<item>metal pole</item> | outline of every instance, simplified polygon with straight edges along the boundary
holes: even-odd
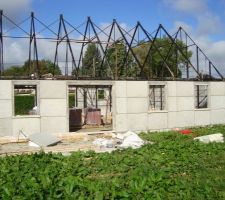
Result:
[[[131,49],[132,44],[135,36],[138,29],[139,22],[138,21],[134,31],[132,38],[129,45],[128,46],[128,51],[126,53],[125,57],[124,57],[122,66],[124,66],[126,63],[129,53]],[[127,77],[127,70],[128,66],[126,64],[126,79]],[[141,67],[141,72],[143,70]]]
[[[31,74],[31,57],[32,45],[33,35],[33,31],[32,27],[33,29],[32,22],[32,15],[33,15],[31,11],[31,20],[30,29],[30,33],[29,38],[30,36],[29,40],[30,38],[29,45],[29,56],[28,61],[29,73],[29,77]]]
[[[78,88],[76,86],[75,92],[76,98],[75,96],[76,103],[76,107],[78,107],[78,90],[77,92]]]
[[[197,74],[197,76],[198,74],[200,78],[200,74],[199,73],[192,64],[183,52],[181,48],[175,43],[175,44],[177,48],[181,54],[187,61]],[[172,40],[173,40],[173,39],[164,27],[161,25],[161,27],[169,38]]]
[[[103,53],[103,58],[101,62],[100,70],[103,68],[104,60],[107,59],[106,54],[107,56],[107,51],[111,37],[113,29],[114,28],[115,22],[113,21],[110,31],[109,36],[107,40],[107,45],[106,43],[105,51]],[[101,71],[100,71],[98,75],[100,78],[102,76]],[[114,36],[114,40],[115,42],[115,38]]]
[[[209,63],[209,70],[210,80],[212,78],[211,73],[212,64],[210,60]]]
[[[96,105],[96,108],[98,108],[98,89],[96,85],[95,91],[96,97],[95,96],[96,103],[95,101]]]
[[[124,40],[127,46],[129,47],[130,44],[129,43],[123,33],[120,27],[116,21],[115,22],[115,23],[119,31],[122,36],[122,37]],[[141,74],[143,72],[141,64],[139,61],[132,48],[130,48],[130,50],[132,54],[135,59],[135,60],[142,71],[141,70]]]
[[[199,88],[201,86],[197,85],[196,88],[197,86],[197,108],[200,108],[200,95],[199,97],[200,93]]]
[[[3,23],[2,18],[3,14],[3,10],[0,10],[0,75],[3,75],[4,68],[3,63]]]
[[[76,66],[75,58],[73,52],[70,42],[70,41],[67,31],[63,17],[63,15],[61,16],[62,24],[64,29],[65,35],[66,33],[67,42],[69,49],[72,59],[72,63],[74,67],[75,66],[77,73],[76,71],[76,75],[77,77],[75,78],[78,78],[79,74],[78,75],[79,71],[79,68],[77,67]],[[68,72],[68,69],[67,70]]]
[[[199,74],[199,49],[197,45],[196,48],[196,55],[197,67],[197,71]],[[200,76],[200,78],[201,78],[201,77]]]
[[[188,62],[186,62],[186,71],[187,79],[189,79],[189,69]],[[187,38],[187,34],[185,34],[186,38],[185,36],[186,40],[185,38],[186,45],[186,49],[185,47],[186,53],[186,57],[188,57],[188,51]]]
[[[96,66],[96,60],[94,55],[93,60],[93,73],[92,74],[94,78],[95,76],[95,72],[96,68],[95,64]]]
[[[59,25],[57,39],[56,47],[55,51],[54,64],[53,76],[54,78],[56,65],[56,61],[58,58],[58,48],[60,41],[59,42],[60,37],[61,27],[62,19],[61,21],[62,17],[62,13],[60,16]]]
[[[82,44],[81,50],[78,62],[78,68],[79,70],[80,66],[83,54],[84,44],[83,42]],[[88,29],[90,17],[89,16],[86,24],[85,31],[83,39],[83,41],[87,38],[86,37]]]
[[[99,42],[99,45],[102,52],[104,53],[104,49],[102,45],[98,35],[92,22],[89,16],[90,26],[91,26],[94,33],[96,37],[98,42]],[[106,63],[110,69],[111,70],[110,64],[109,63],[107,59],[106,58]],[[102,78],[101,76],[100,78]]]
[[[40,78],[40,71],[38,57],[37,45],[36,38],[35,26],[34,19],[34,14],[32,11],[31,15],[32,25],[33,34],[32,32],[33,36],[34,42],[34,52],[35,58],[34,58],[36,62],[36,69],[35,69],[37,72],[37,78]]]
[[[115,64],[115,79],[118,80],[118,50],[116,45],[117,45],[116,43],[115,48],[115,57],[116,57],[115,62],[116,66]]]
[[[68,41],[66,44],[66,56],[65,69],[65,76],[68,76]]]

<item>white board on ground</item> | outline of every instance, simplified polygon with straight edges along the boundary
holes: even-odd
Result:
[[[44,147],[51,146],[55,145],[60,142],[60,138],[59,140],[56,136],[49,134],[42,134],[38,133],[36,134],[30,135],[29,137],[30,141],[31,141],[36,144],[40,146],[40,147]]]

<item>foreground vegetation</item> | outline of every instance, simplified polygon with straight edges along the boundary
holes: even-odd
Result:
[[[192,129],[193,133],[190,135],[184,135],[174,132],[168,132],[152,134],[141,133],[141,135],[144,139],[154,141],[153,145],[148,144],[139,149],[134,150],[130,149],[108,153],[97,154],[93,152],[77,152],[67,157],[60,154],[46,154],[42,153],[33,155],[5,157],[0,159],[0,199],[139,199],[221,199],[225,199],[225,147],[224,143],[219,143],[203,144],[197,141],[193,141],[194,136],[222,132],[225,136],[225,126],[215,126],[213,127]]]

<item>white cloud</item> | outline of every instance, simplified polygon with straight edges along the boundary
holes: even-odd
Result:
[[[225,49],[225,40],[223,40],[216,42],[212,42],[208,44],[208,48],[209,46],[210,48],[205,49],[207,56],[208,54],[214,64],[217,66],[221,73],[225,75],[224,73],[225,65],[225,59],[224,55]]]
[[[194,13],[201,12],[207,9],[207,1],[203,0],[163,0],[164,3],[172,8],[182,12],[190,13]]]
[[[173,34],[174,33],[178,30],[179,27],[182,27],[187,33],[191,33],[193,31],[193,27],[186,23],[182,21],[175,21],[174,24],[174,26],[170,32]]]
[[[224,55],[225,49],[225,40],[215,41],[211,38],[209,34],[203,34],[205,33],[199,34],[199,31],[197,31],[190,25],[182,21],[175,21],[171,33],[174,33],[179,27],[180,26],[187,32],[194,41],[217,68],[224,76],[225,74],[225,59]],[[208,63],[205,62],[205,60],[204,56],[200,53],[199,54],[199,59],[200,69],[206,70],[202,72],[208,72]],[[196,49],[193,45],[189,50],[193,51],[193,55],[192,60],[195,67],[196,65]],[[188,45],[194,44],[190,40]]]
[[[178,11],[181,16],[185,17],[184,20],[189,17],[195,22],[190,24],[185,21],[178,20],[174,22],[174,28],[172,28],[172,34],[176,31],[179,26],[183,27],[193,39],[196,43],[203,51],[209,58],[215,66],[217,66],[221,73],[224,73],[225,61],[224,53],[225,51],[225,40],[215,41],[214,39],[216,34],[223,34],[224,25],[222,22],[221,18],[208,4],[209,0],[163,0],[164,5],[173,9],[173,10]],[[206,62],[202,56],[199,64],[203,64]]]
[[[32,0],[16,0],[18,1],[12,0],[1,0],[0,3],[0,7],[7,16],[13,17],[15,18],[19,16],[25,12],[30,11],[31,9]]]
[[[212,10],[208,5],[208,0],[163,0],[164,4],[179,12],[181,13],[179,14],[185,14],[186,17],[190,17],[194,19],[197,25],[196,26],[196,30],[198,35],[207,35],[219,33],[222,31],[224,26],[219,15]]]
[[[201,15],[197,16],[198,24],[197,30],[197,34],[202,35],[207,35],[219,33],[222,31],[223,24],[222,23],[219,16],[215,15],[210,12],[207,12]]]
[[[21,65],[25,62],[24,61],[28,60],[29,50],[29,39],[22,39],[4,38],[4,62],[6,67],[8,67],[14,65]],[[48,59],[54,62],[54,58],[56,46],[56,42],[53,41],[37,39],[37,43],[38,53],[39,59]],[[67,43],[63,42],[59,45],[58,51],[58,55],[59,65],[61,67],[62,71],[64,71],[66,56],[66,44]],[[81,43],[75,43],[71,42],[71,45],[76,62],[77,65],[80,54],[81,48]],[[83,36],[79,35],[81,36],[71,34],[70,36],[69,34],[70,39],[74,39],[81,40],[83,39]],[[107,38],[105,34],[101,33],[99,37],[101,41],[107,41]],[[103,29],[110,25],[112,23],[101,23],[99,28]],[[127,31],[128,31],[129,27],[126,23],[120,23],[120,26]],[[69,52],[69,56],[68,60],[70,61],[68,65],[69,69],[70,72],[72,67],[71,62],[72,58]],[[115,32],[116,39],[120,38],[121,36],[118,29],[116,29]],[[111,27],[108,27],[105,31],[108,35]],[[45,36],[38,33],[37,37],[42,38]],[[103,48],[104,48],[106,44],[102,44]],[[91,37],[95,34],[91,33]],[[87,46],[85,46],[84,50],[85,52],[85,50]]]

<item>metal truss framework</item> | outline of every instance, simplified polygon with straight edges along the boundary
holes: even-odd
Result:
[[[8,78],[4,74],[4,56],[5,52],[3,43],[5,38],[18,39],[24,39],[29,41],[28,59],[28,64],[30,73],[28,78],[42,79],[40,71],[38,42],[42,40],[50,41],[55,43],[55,51],[53,60],[54,68],[59,64],[59,58],[60,54],[59,50],[62,44],[67,47],[64,50],[65,55],[63,76],[56,76],[53,71],[53,77],[57,78],[72,79],[112,79],[160,80],[211,80],[215,79],[219,80],[223,80],[223,76],[211,61],[183,28],[180,26],[174,35],[170,35],[161,23],[153,33],[149,33],[139,21],[130,31],[126,29],[114,19],[112,23],[102,28],[98,26],[88,16],[87,21],[76,27],[66,20],[62,15],[55,21],[47,25],[36,17],[32,11],[31,15],[20,23],[16,23],[0,10],[0,79]],[[99,50],[102,58],[101,63],[98,63],[100,71],[85,77],[82,75],[83,59],[88,44],[94,43]],[[125,68],[125,74],[120,77],[117,73],[115,77],[115,63],[111,64],[107,57],[110,49],[115,48],[116,44],[123,44],[125,48],[122,64]],[[146,66],[150,69],[153,65],[151,62],[156,52],[160,59],[161,67],[156,75],[153,73],[146,75]],[[128,60],[132,57],[132,62],[137,68],[138,73],[135,77],[131,77],[128,73],[130,66]],[[159,46],[157,41],[163,38],[167,38],[167,52],[162,52],[163,46]],[[135,49],[144,47],[141,45],[147,45],[145,52],[145,57],[141,59]],[[9,36],[10,29],[17,29],[24,34],[21,36]],[[171,64],[170,60],[171,52],[175,52],[176,56],[175,61]],[[14,27],[5,31],[4,22],[10,24]],[[40,34],[44,31],[48,31],[48,37],[44,37]],[[53,24],[58,24],[58,31],[52,28]],[[26,26],[27,30],[21,26],[28,21]],[[79,52],[74,51],[74,46],[79,48]],[[178,62],[178,57],[182,58],[182,64]],[[42,27],[41,31],[37,31],[37,23],[39,28]],[[192,53],[192,59],[188,54],[190,50]],[[184,46],[179,45],[179,41],[183,42]],[[32,69],[35,69],[35,74],[31,74]],[[178,75],[178,71],[182,71],[182,75]],[[201,69],[204,64],[204,70]],[[19,77],[13,77],[18,79]]]

